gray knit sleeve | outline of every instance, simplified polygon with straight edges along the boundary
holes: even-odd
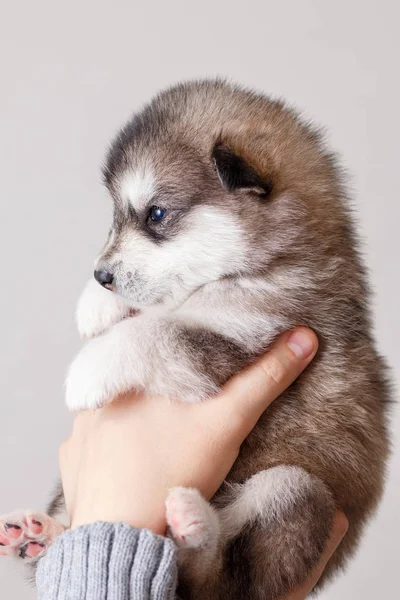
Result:
[[[121,523],[103,523],[99,522],[67,531],[55,540],[44,558],[40,560],[36,576],[38,595],[38,600],[174,600],[177,582],[176,548],[172,540],[156,535],[145,529],[136,529]]]

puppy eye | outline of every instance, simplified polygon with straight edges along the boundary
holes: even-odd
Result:
[[[162,220],[167,212],[166,209],[162,208],[158,206],[152,206],[150,209],[149,216],[152,222],[158,222]]]

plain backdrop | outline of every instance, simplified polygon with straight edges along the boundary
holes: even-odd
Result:
[[[71,417],[63,405],[63,383],[67,365],[80,344],[74,325],[75,302],[85,281],[91,275],[94,257],[103,243],[110,221],[111,204],[101,186],[99,167],[110,137],[131,113],[159,89],[180,79],[222,74],[263,91],[284,97],[327,128],[330,144],[341,153],[352,178],[352,189],[375,293],[374,312],[379,349],[389,358],[395,381],[400,379],[399,257],[400,183],[399,168],[399,10],[397,0],[276,1],[152,2],[84,0],[3,2],[0,29],[1,58],[0,97],[0,207],[1,341],[0,514],[18,507],[43,508],[57,475],[57,447],[70,429]],[[399,409],[394,405],[392,416],[394,449],[385,497],[348,571],[319,596],[324,600],[363,600],[397,597],[400,560],[400,455],[396,440],[400,432]],[[26,600],[35,597],[7,558],[0,561],[0,596],[5,599]]]

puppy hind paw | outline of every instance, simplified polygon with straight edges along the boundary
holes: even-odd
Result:
[[[216,545],[218,539],[220,530],[218,518],[212,507],[201,495],[197,489],[178,487],[171,490],[166,501],[166,517],[169,530],[176,544],[181,548],[199,548]]]
[[[51,545],[55,538],[63,532],[65,528],[59,522],[45,514],[26,511],[16,512],[0,517],[0,556],[16,556],[22,559],[28,560],[37,558],[43,555],[47,548]]]

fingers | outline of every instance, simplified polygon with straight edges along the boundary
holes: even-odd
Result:
[[[276,398],[292,383],[311,361],[317,352],[318,340],[314,332],[304,327],[299,327],[282,335],[267,354],[253,365],[230,380],[216,400],[220,411],[219,418],[236,419],[241,428],[244,439],[254,426],[261,415],[271,402]]]
[[[285,598],[285,600],[305,600],[309,594],[313,589],[322,575],[325,568],[329,560],[341,542],[348,529],[349,524],[345,515],[341,512],[337,512],[335,517],[331,536],[329,539],[324,552],[319,562],[313,570],[310,576],[302,586]]]

